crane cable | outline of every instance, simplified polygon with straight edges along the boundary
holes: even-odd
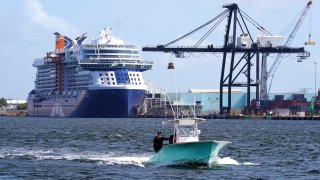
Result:
[[[210,24],[223,15],[229,11],[227,8],[226,10],[221,13],[220,14],[209,21],[197,28],[182,36],[177,39],[174,40],[164,45],[163,47],[166,47],[174,43],[179,41],[184,38],[192,34],[197,31]]]
[[[312,9],[310,9],[309,18],[309,38],[308,42],[311,43],[312,43],[311,39],[312,29]],[[306,45],[309,45],[307,42]]]
[[[240,13],[243,13],[245,19],[246,19],[253,25],[258,29],[261,31],[263,31],[267,33],[267,34],[271,36],[273,35],[262,26],[258,23],[252,18],[243,11],[240,9],[238,9],[242,12]]]
[[[215,30],[220,23],[226,18],[227,14],[226,12],[218,21],[218,22],[215,23],[214,26],[209,29],[209,31],[207,31],[207,33],[202,37],[201,38],[194,46],[194,47],[198,47],[204,40],[205,39],[211,34],[213,30]]]

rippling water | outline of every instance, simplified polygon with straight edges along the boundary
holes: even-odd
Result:
[[[151,179],[187,179],[272,179],[320,179],[320,121],[285,121],[263,120],[208,120],[199,126],[202,132],[201,140],[227,140],[233,143],[224,148],[217,163],[208,167],[166,166],[155,166],[148,164],[148,157],[153,154],[152,140],[157,130],[162,130],[163,134],[169,136],[172,130],[170,126],[161,126],[162,119],[94,119],[22,118],[0,117],[0,179],[86,179],[90,178],[113,179]]]

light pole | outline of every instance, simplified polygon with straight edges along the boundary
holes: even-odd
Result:
[[[317,90],[316,86],[317,88],[316,79],[317,79],[316,76],[317,78],[316,74],[317,76],[316,72],[317,62],[314,62],[315,66],[315,99],[317,94]]]
[[[317,62],[314,62],[315,68],[315,92],[313,106],[314,111],[314,115],[316,115],[317,109],[316,111],[316,107],[317,97],[316,99],[317,95],[317,86],[316,82],[317,84],[316,78],[317,80],[316,76],[317,78],[316,70]]]
[[[214,111],[212,102],[210,97],[209,96],[208,100],[210,104],[211,108],[210,107],[209,115],[212,114],[213,110]]]

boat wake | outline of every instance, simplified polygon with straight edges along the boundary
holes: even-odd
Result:
[[[132,165],[141,167],[145,167],[149,162],[150,154],[128,154],[124,155],[119,152],[115,153],[115,152],[104,153],[100,152],[82,151],[80,152],[74,149],[53,149],[47,150],[27,149],[22,148],[18,149],[4,149],[0,150],[0,159],[10,159],[33,160],[61,160],[76,161],[90,163],[95,163],[101,165]],[[220,166],[233,165],[252,166],[261,165],[259,164],[249,162],[245,162],[241,163],[236,160],[229,157],[221,157],[223,158],[218,157],[214,161],[210,163],[210,166]]]
[[[180,162],[158,165],[156,166],[168,166],[176,168],[181,168],[202,169],[220,169],[229,166],[234,166],[232,165],[241,166],[259,166],[260,164],[253,163],[249,162],[244,162],[242,163],[229,157],[225,157],[219,158],[221,157],[217,157],[212,161],[211,161],[209,165],[197,164],[186,162]]]
[[[100,165],[132,165],[141,167],[145,167],[149,160],[149,154],[133,154],[123,155],[119,153],[104,153],[98,152],[82,151],[80,152],[75,150],[69,149],[62,149],[40,150],[27,150],[22,148],[20,149],[16,149],[12,150],[4,149],[0,150],[0,159],[9,159],[32,160],[61,160],[76,161],[90,163],[96,163]]]
[[[149,157],[147,156],[120,156],[116,157],[108,157],[102,160],[101,158],[99,164],[109,164],[113,165],[114,164],[135,165],[141,167],[145,167],[145,164],[147,164],[149,160]]]
[[[223,157],[221,158],[219,157],[215,159],[212,163],[212,165],[246,165],[248,166],[261,165],[259,164],[249,162],[245,162],[241,163],[236,160],[233,159],[229,157]]]

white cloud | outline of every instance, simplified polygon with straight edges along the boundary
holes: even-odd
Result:
[[[37,0],[25,0],[24,2],[24,6],[26,10],[31,21],[35,22],[39,24],[44,28],[48,30],[55,31],[59,31],[63,33],[71,34],[75,34],[78,32],[77,28],[76,28],[64,19],[61,17],[48,14],[43,8],[41,3]]]

